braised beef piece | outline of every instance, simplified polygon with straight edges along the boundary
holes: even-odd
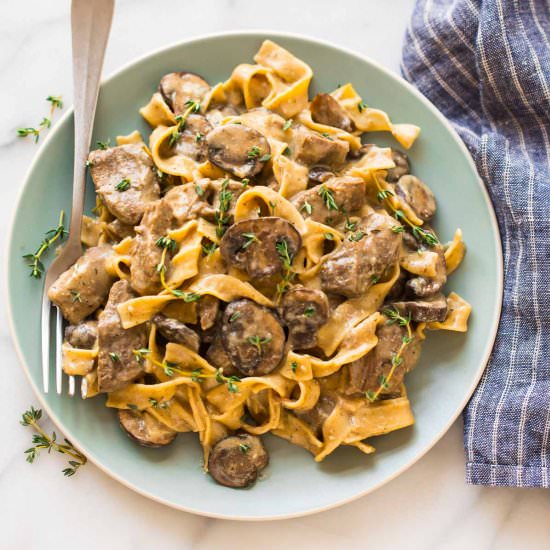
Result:
[[[157,245],[159,238],[166,236],[168,231],[176,224],[173,212],[166,197],[147,206],[140,225],[135,228],[136,235],[133,241],[131,253],[132,257],[132,262],[130,266],[131,286],[139,295],[157,294],[161,289],[160,275],[157,267],[161,261],[162,248]]]
[[[133,351],[146,347],[147,343],[147,330],[144,324],[123,330],[117,306],[137,296],[126,280],[120,280],[113,285],[109,294],[109,299],[105,308],[98,318],[98,342],[99,348],[97,373],[99,392],[111,392],[124,387],[144,373],[144,368],[142,363]]]
[[[242,269],[253,279],[265,279],[283,271],[283,265],[280,251],[287,252],[291,260],[301,247],[301,236],[291,223],[282,218],[273,216],[244,220],[234,224],[228,229],[221,240],[220,247],[221,254],[227,264]],[[280,247],[284,245],[284,250]]]
[[[285,334],[277,315],[271,310],[248,299],[239,299],[228,304],[223,315],[221,327],[221,335],[223,346],[233,365],[239,372],[246,376],[260,376],[269,373],[279,366],[282,359],[285,345]]]
[[[64,335],[65,341],[69,343],[72,347],[82,349],[92,349],[96,343],[98,334],[97,321],[93,320],[89,320],[78,323],[77,325],[70,325],[65,328]]]
[[[207,135],[206,140],[208,148],[208,158],[212,163],[239,178],[250,178],[259,173],[270,158],[271,149],[267,140],[260,132],[243,124],[234,124],[230,123],[216,127]]]
[[[309,217],[315,221],[333,226],[346,219],[346,217],[359,210],[367,202],[366,191],[366,185],[363,179],[349,176],[333,177],[322,184],[298,193],[292,197],[291,201],[300,212],[304,218]]]
[[[90,172],[98,195],[111,214],[117,218],[123,223],[132,226],[138,224],[142,217],[146,206],[160,197],[160,188],[152,160],[141,144],[127,144],[101,150],[100,149],[92,151],[89,156]]]
[[[197,333],[180,321],[167,317],[162,314],[156,314],[152,319],[152,321],[157,328],[158,332],[169,342],[180,344],[190,349],[196,353],[198,353],[200,345],[200,339]]]
[[[324,423],[334,409],[336,403],[335,399],[332,395],[326,394],[325,395],[321,395],[315,406],[310,410],[302,412],[295,412],[296,416],[308,424],[312,429],[317,438],[322,438],[322,428]]]
[[[269,461],[269,456],[259,437],[248,434],[241,434],[227,437],[216,443],[210,453],[208,463],[208,470],[211,476],[221,485],[234,488],[242,488],[250,486],[255,482],[260,471],[266,467]]]
[[[281,306],[281,316],[289,331],[289,342],[294,349],[309,349],[316,346],[317,342],[317,332],[320,326],[326,323],[328,316],[328,300],[323,291],[301,287],[294,287],[287,291],[284,295]]]
[[[64,318],[74,325],[78,324],[92,313],[105,302],[112,284],[115,278],[106,271],[106,262],[113,253],[112,248],[107,245],[88,248],[74,265],[59,276],[49,289],[48,294],[49,300],[60,308]]]
[[[220,300],[214,296],[208,295],[203,295],[201,299],[197,303],[197,315],[198,313],[200,327],[202,331],[206,331],[214,327],[220,310]]]
[[[322,165],[333,168],[340,168],[344,163],[349,150],[349,143],[341,140],[335,139],[329,136],[325,136],[310,130],[306,127],[301,125],[296,125],[293,129],[290,145],[291,155],[294,160],[306,166]]]
[[[337,294],[352,298],[362,295],[386,273],[398,260],[401,238],[401,234],[391,230],[398,223],[385,214],[372,213],[358,223],[356,230],[327,258],[320,270],[321,286],[325,292]]]
[[[127,237],[133,237],[135,234],[133,226],[122,223],[119,219],[115,219],[107,225],[107,230],[112,240],[116,241],[120,241]]]
[[[394,370],[390,379],[389,374],[392,368],[392,360],[400,348],[403,342],[403,337],[407,336],[407,329],[396,323],[389,324],[389,320],[377,327],[376,334],[378,341],[376,347],[367,354],[349,365],[350,380],[346,390],[347,394],[370,392],[376,393],[379,388],[383,387],[381,394],[390,394],[398,391],[406,373],[410,372],[415,366],[419,359],[421,346],[419,341],[415,339],[405,347],[401,355],[402,361]]]
[[[156,448],[168,445],[176,438],[177,432],[171,429],[159,421],[153,416],[145,411],[120,409],[118,413],[119,422],[121,427],[132,440],[143,446]]]
[[[210,89],[210,85],[198,75],[190,72],[176,72],[167,74],[160,80],[159,91],[168,105],[177,116],[183,113],[189,108],[188,101],[201,102]]]
[[[310,110],[312,114],[312,119],[318,123],[338,128],[350,133],[355,130],[355,126],[352,120],[344,109],[335,98],[328,94],[324,93],[320,93],[315,96],[310,105]]]

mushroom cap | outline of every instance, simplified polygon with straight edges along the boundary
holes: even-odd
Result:
[[[421,299],[401,301],[392,303],[392,306],[396,308],[402,315],[410,315],[413,321],[422,322],[429,322],[436,321],[443,322],[447,315],[448,307],[446,298],[443,294],[438,293],[422,300]]]
[[[118,412],[119,421],[122,428],[132,440],[145,447],[161,447],[169,444],[177,437],[177,432],[167,427],[145,411],[129,410],[120,409]]]
[[[159,85],[159,90],[168,105],[176,115],[183,113],[187,108],[186,104],[188,100],[201,101],[210,89],[210,85],[200,76],[194,73],[188,72],[174,72],[167,74],[161,78]]]
[[[243,220],[232,225],[225,233],[220,244],[220,252],[227,264],[243,270],[253,279],[265,279],[282,272],[283,266],[277,247],[278,243],[286,242],[289,255],[291,260],[301,247],[301,236],[294,226],[285,219],[274,216]]]
[[[323,183],[329,180],[334,177],[335,177],[335,173],[329,168],[325,166],[319,165],[315,165],[310,168],[308,172],[308,179],[315,182],[319,183]]]
[[[198,352],[200,345],[200,339],[197,333],[182,322],[159,313],[155,315],[152,319],[153,324],[157,327],[159,333],[168,341],[180,344],[190,349],[195,352]]]
[[[416,177],[408,174],[400,177],[396,185],[396,192],[414,211],[418,217],[425,221],[429,220],[435,215],[436,209],[436,204],[435,197],[433,193],[426,184]]]
[[[329,306],[327,297],[322,291],[303,287],[294,287],[285,293],[282,301],[281,310],[281,317],[289,329],[289,339],[292,345],[296,349],[307,349],[315,346],[317,342],[317,329],[326,322],[328,317],[328,308]]]
[[[202,162],[206,160],[208,152],[205,136],[212,130],[212,126],[204,116],[195,114],[189,114],[185,121],[185,124],[176,141],[173,147],[173,151],[190,158],[198,162]]]
[[[392,150],[392,159],[396,165],[394,168],[390,168],[387,172],[386,181],[390,183],[396,183],[401,177],[410,173],[410,167],[408,157],[405,153],[398,150]]]
[[[221,326],[221,332],[222,344],[234,367],[245,376],[259,376],[270,373],[279,365],[283,357],[285,342],[285,334],[282,326],[276,314],[267,308],[247,299],[239,299],[228,304],[224,313]]]
[[[208,155],[210,161],[217,166],[239,178],[248,178],[257,175],[269,159],[271,150],[267,139],[258,131],[242,124],[230,123],[216,127],[207,135]]]
[[[210,452],[208,463],[208,470],[211,476],[221,485],[234,488],[243,488],[251,485],[256,481],[259,471],[266,467],[269,461],[269,456],[260,439],[256,436],[245,434],[240,434],[227,437],[217,442]]]

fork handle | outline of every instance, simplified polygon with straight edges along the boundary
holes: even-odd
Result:
[[[86,162],[89,152],[95,114],[97,104],[102,67],[114,9],[114,0],[72,0],[71,15],[73,70],[74,104],[74,167],[72,208],[68,241],[72,244],[80,241],[85,192],[86,174]]]

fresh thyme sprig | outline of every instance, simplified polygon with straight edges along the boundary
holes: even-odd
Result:
[[[262,350],[262,346],[271,342],[271,336],[267,336],[263,338],[258,335],[254,335],[247,338],[247,342],[255,347],[261,355]]]
[[[45,269],[41,259],[43,255],[51,246],[54,243],[59,239],[63,237],[66,233],[63,223],[64,223],[64,211],[61,211],[60,214],[57,227],[46,232],[45,236],[35,253],[31,253],[23,255],[24,259],[28,260],[28,265],[31,269],[30,276],[37,279],[40,279]]]
[[[50,111],[48,116],[43,118],[38,127],[26,127],[17,129],[17,133],[18,137],[34,136],[35,143],[39,142],[40,134],[41,132],[51,127],[53,116],[56,109],[62,109],[63,107],[61,96],[54,96],[50,95],[45,100],[51,103]]]
[[[64,443],[59,443],[55,431],[49,437],[41,428],[38,423],[42,416],[42,411],[31,406],[22,416],[20,423],[23,426],[33,428],[37,433],[33,435],[32,441],[33,446],[25,451],[27,462],[32,463],[38,458],[41,450],[45,450],[49,453],[53,450],[66,455],[71,458],[68,462],[69,466],[63,470],[63,474],[67,477],[73,476],[78,470],[82,466],[86,464],[87,458],[73,446],[71,442],[64,438]]]
[[[185,371],[179,368],[177,363],[166,361],[159,361],[152,358],[148,358],[152,363],[162,369],[167,376],[172,377],[175,375],[191,378],[192,381],[200,383],[204,379],[214,379],[220,384],[227,384],[228,392],[235,393],[239,392],[237,384],[242,380],[238,377],[233,375],[228,377],[223,374],[223,369],[219,368],[215,373],[204,373],[202,368],[197,368],[191,371]],[[147,355],[151,354],[151,350],[145,348],[137,350],[133,350],[133,352],[139,362],[143,361]]]
[[[290,253],[287,241],[284,239],[276,243],[276,249],[282,264],[282,280],[277,284],[276,291],[277,291],[276,298],[276,302],[278,303],[285,292],[289,289],[290,285],[296,274],[292,270],[292,266],[293,258]]]
[[[173,147],[180,137],[185,125],[187,117],[192,113],[196,113],[200,111],[201,107],[200,102],[192,100],[188,100],[184,105],[188,108],[181,115],[177,115],[175,119],[177,123],[176,128],[172,132],[168,143],[169,147]],[[200,141],[202,137],[198,140],[197,140],[195,135],[195,141]]]
[[[244,237],[245,241],[241,247],[240,250],[246,250],[251,244],[255,242],[259,242],[258,238],[254,233],[250,232],[248,233],[242,233],[243,238]]]
[[[389,388],[389,384],[398,366],[400,366],[403,362],[402,354],[405,349],[413,340],[412,330],[410,325],[411,321],[410,315],[404,318],[396,308],[393,309],[386,309],[382,311],[388,318],[388,324],[398,323],[400,327],[405,327],[407,331],[407,335],[403,336],[401,344],[398,350],[393,354],[391,362],[391,368],[387,376],[381,375],[379,379],[380,385],[375,392],[369,391],[366,392],[366,397],[370,402],[374,402],[379,396],[381,392]]]
[[[335,200],[333,193],[323,184],[319,187],[318,194],[323,200],[327,209],[329,210],[333,210],[337,211],[339,208]]]
[[[215,213],[215,220],[217,225],[216,230],[217,236],[221,238],[225,232],[229,224],[230,218],[227,214],[229,210],[231,201],[233,197],[233,193],[228,190],[229,181],[226,177],[222,183],[219,198],[219,206]]]
[[[439,241],[433,233],[422,228],[411,221],[402,210],[396,209],[390,198],[395,194],[393,192],[387,189],[383,189],[376,175],[373,176],[378,190],[377,195],[378,200],[385,203],[390,209],[397,220],[402,223],[406,223],[411,229],[413,234],[418,240],[422,240],[431,247],[439,243]],[[398,228],[393,232],[402,232],[398,225]]]

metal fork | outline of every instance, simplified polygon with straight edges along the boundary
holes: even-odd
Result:
[[[63,378],[62,363],[63,318],[60,310],[48,300],[48,291],[53,282],[82,255],[81,230],[86,178],[86,162],[89,150],[98,96],[100,77],[114,9],[114,0],[72,0],[71,10],[74,104],[74,167],[72,207],[68,238],[61,252],[51,264],[46,274],[42,300],[41,323],[43,387],[45,393],[49,392],[51,325],[51,313],[55,309],[55,370],[56,390],[58,394],[62,393]],[[73,397],[75,390],[75,378],[69,376],[69,394]],[[87,390],[84,377],[81,386],[81,393],[84,398]]]

